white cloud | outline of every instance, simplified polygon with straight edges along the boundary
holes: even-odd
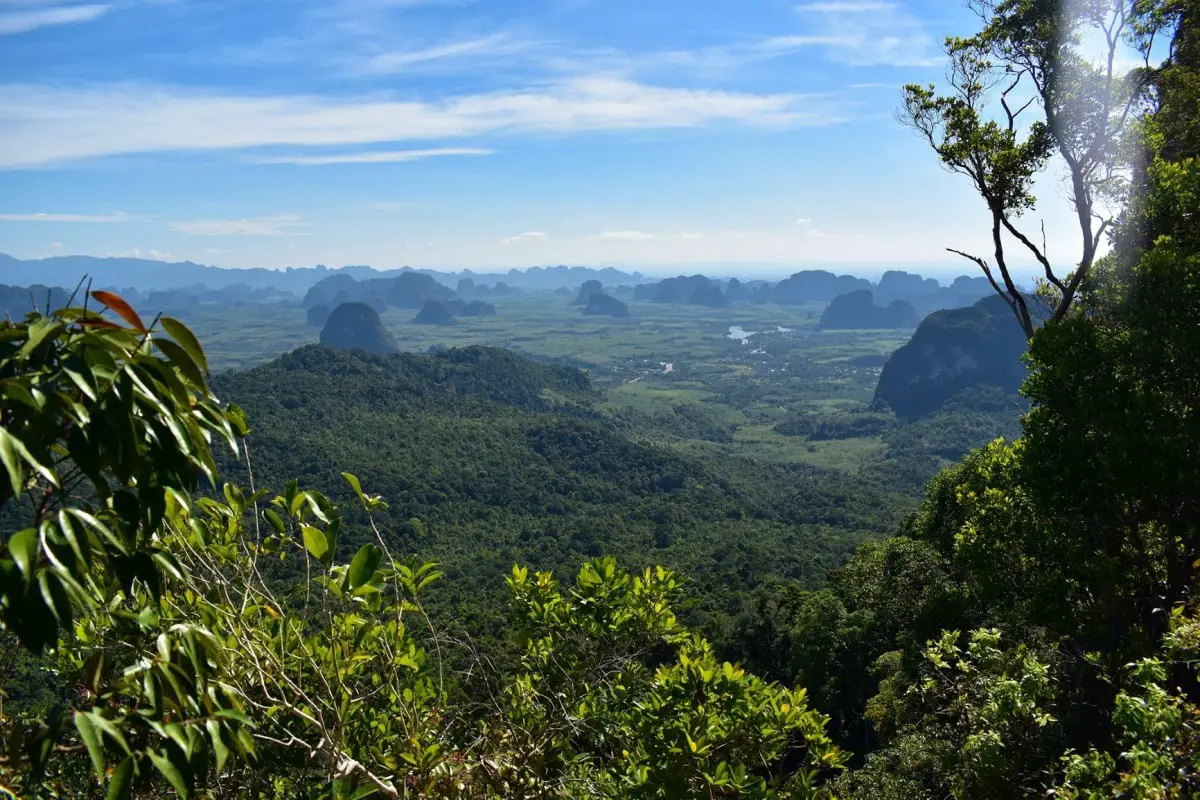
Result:
[[[215,219],[171,222],[170,227],[176,232],[194,236],[245,236],[274,237],[296,235],[305,235],[304,224],[297,215],[277,215],[277,216],[245,219]]]
[[[550,237],[547,233],[539,231],[528,231],[514,236],[505,238],[501,240],[501,244],[508,246],[513,246],[523,242],[532,241],[545,241]]]
[[[136,218],[124,212],[116,212],[111,214],[97,215],[61,213],[42,213],[0,213],[0,221],[9,222],[77,223],[120,223],[132,221]]]
[[[863,13],[868,12],[891,11],[896,8],[896,3],[877,0],[836,0],[829,2],[816,2],[797,5],[795,10],[804,12],[827,13]]]
[[[841,47],[843,48],[857,46],[860,41],[860,37],[848,34],[841,35],[788,35],[772,37],[762,40],[756,44],[756,49],[765,52],[782,52],[816,46]]]
[[[436,157],[455,156],[473,156],[494,154],[495,150],[480,148],[438,148],[436,149],[362,152],[320,156],[281,156],[257,157],[249,159],[255,163],[266,164],[286,164],[311,166],[318,165],[394,163],[407,162]]]
[[[793,225],[800,226],[806,226],[812,224],[813,220],[809,217],[798,217],[793,223]]]
[[[528,89],[460,96],[436,102],[335,98],[309,95],[245,96],[161,86],[124,85],[83,89],[16,84],[0,85],[0,107],[5,109],[5,124],[0,129],[0,168],[31,167],[119,154],[243,149],[267,146],[329,146],[470,137],[503,134],[546,134],[693,127],[724,123],[758,126],[817,126],[844,120],[834,101],[824,95],[764,94],[662,87],[606,77],[581,77]]]
[[[63,247],[63,243],[55,241],[51,243],[50,248],[52,251],[61,251]]]
[[[105,4],[86,4],[32,8],[23,10],[0,12],[0,35],[12,35],[25,33],[46,27],[88,22],[99,18],[109,11],[113,6]]]
[[[104,257],[109,258],[134,258],[156,260],[161,261],[174,262],[180,260],[177,256],[171,253],[152,248],[145,250],[136,247],[131,249],[119,252],[112,252],[106,253]]]
[[[486,36],[449,42],[422,48],[378,53],[356,62],[356,70],[363,73],[378,75],[393,74],[433,62],[470,57],[474,60],[483,57],[509,56],[534,47],[535,43],[518,40],[503,32]]]
[[[927,67],[941,65],[945,61],[935,40],[916,15],[895,3],[876,0],[830,0],[826,2],[813,2],[795,6],[795,11],[810,28],[802,37],[778,37],[767,41],[777,47],[786,49],[811,43],[802,40],[828,38],[828,52],[831,59],[855,66],[890,66]],[[788,44],[793,39],[801,40],[799,44]]]
[[[607,231],[599,234],[599,238],[603,240],[634,241],[652,239],[656,236],[650,233],[634,230],[625,230],[621,231]]]

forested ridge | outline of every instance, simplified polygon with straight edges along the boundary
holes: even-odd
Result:
[[[294,477],[340,501],[353,498],[339,472],[351,466],[362,482],[389,500],[375,517],[397,548],[439,560],[450,578],[433,604],[454,609],[456,618],[501,617],[503,577],[515,562],[543,569],[576,571],[585,558],[612,554],[630,569],[665,563],[683,572],[696,620],[742,611],[746,591],[771,578],[791,578],[814,586],[861,541],[893,530],[909,500],[854,476],[795,465],[768,466],[748,460],[700,460],[645,441],[655,421],[633,417],[609,418],[597,408],[601,395],[584,373],[572,367],[540,364],[508,351],[478,347],[446,350],[430,356],[399,354],[384,357],[309,346],[254,370],[223,375],[213,383],[218,396],[236,401],[254,423],[248,446],[256,478],[273,486]],[[245,469],[230,458],[225,474],[244,476]],[[479,603],[480,592],[494,596],[496,602]],[[361,519],[352,519],[349,529],[361,532]]]
[[[930,481],[920,508],[883,537],[866,541],[822,583],[804,570],[824,568],[820,533],[872,530],[885,497],[818,471],[744,473],[663,449],[632,435],[639,421],[605,418],[585,374],[484,347],[419,357],[304,348],[258,369],[209,379],[202,343],[175,318],[143,319],[120,296],[97,290],[80,306],[0,323],[0,637],[0,791],[24,797],[483,798],[1188,798],[1200,795],[1200,504],[1200,232],[1195,217],[1200,188],[1200,41],[1194,0],[1067,7],[1007,0],[979,4],[985,25],[978,37],[950,40],[951,94],[908,86],[905,111],[945,165],[971,180],[996,228],[1043,259],[1043,323],[1012,283],[1007,251],[967,255],[983,268],[1029,340],[1021,436],[977,449]],[[1055,151],[1069,167],[1082,234],[1080,258],[1064,273],[1020,231],[1033,181]],[[1119,81],[1078,54],[1075,44],[1104,25],[1108,36],[1150,53],[1165,38],[1168,57]],[[983,113],[985,83],[1001,93],[1015,75],[1031,84],[1035,124],[1006,126]],[[1067,83],[1096,100],[1065,119]],[[735,602],[693,617],[695,598],[719,598],[723,589]],[[487,606],[474,633],[453,620],[472,606]],[[1098,193],[1119,195],[1120,214],[1103,219]],[[743,545],[735,571],[718,569],[734,540]],[[1111,228],[1113,250],[1101,257],[1095,243]]]

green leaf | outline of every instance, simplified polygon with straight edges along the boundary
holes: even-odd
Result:
[[[17,355],[22,358],[26,358],[49,336],[60,332],[66,327],[61,323],[57,323],[50,319],[41,319],[30,325],[28,329],[28,338]]]
[[[122,733],[112,721],[100,715],[95,715],[91,718],[91,722],[111,739],[128,755],[132,755],[132,752]]]
[[[165,338],[154,338],[153,342],[166,356],[173,366],[181,372],[197,389],[205,386],[204,376],[197,364],[184,348],[175,342]]]
[[[71,602],[63,582],[64,578],[54,572],[44,571],[38,575],[38,581],[41,593],[47,605],[52,611],[57,622],[64,628],[69,628],[72,622],[73,614]]]
[[[188,354],[205,374],[209,371],[207,361],[203,350],[198,340],[188,327],[178,320],[165,316],[160,319],[160,323],[167,332]]]
[[[0,394],[6,396],[15,401],[28,406],[37,411],[41,411],[41,405],[29,390],[24,385],[13,380],[4,380],[0,382]]]
[[[324,562],[330,555],[329,544],[325,533],[318,528],[308,525],[302,525],[302,533],[304,542],[307,549],[314,559]]]
[[[351,562],[347,577],[349,589],[354,590],[366,583],[372,578],[382,559],[382,551],[378,546],[369,543],[363,545],[358,551]]]
[[[180,795],[186,797],[190,796],[187,782],[182,772],[165,756],[155,751],[149,751],[148,755],[158,770],[171,784]]]
[[[263,516],[277,533],[282,535],[285,531],[285,525],[279,514],[272,509],[268,508],[263,510]]]
[[[219,775],[223,772],[225,765],[231,753],[227,745],[222,738],[222,729],[220,723],[215,719],[210,719],[206,722],[206,726],[216,757],[216,773]]]
[[[43,477],[51,485],[58,487],[59,483],[56,476],[48,469],[33,457],[23,443],[4,428],[0,426],[0,460],[4,461],[11,483],[14,494],[18,493],[23,481],[23,472],[17,459],[18,456]]]
[[[0,461],[2,461],[7,472],[12,494],[15,496],[20,494],[24,483],[24,472],[16,449],[14,444],[15,440],[4,428],[0,426]]]
[[[211,714],[215,717],[237,721],[243,725],[249,726],[252,724],[250,718],[243,713],[234,709],[218,709]]]
[[[32,580],[39,553],[39,538],[36,529],[29,528],[17,532],[11,536],[7,543],[7,548],[13,559],[24,576],[27,583]]]
[[[230,403],[225,410],[225,416],[237,435],[244,437],[249,435],[250,429],[247,416],[242,408],[234,403]]]
[[[349,484],[361,502],[365,503],[365,499],[359,479],[351,473],[343,471],[342,476]]]
[[[105,756],[100,735],[92,722],[90,713],[78,712],[75,716],[75,725],[92,761],[97,779],[102,781],[104,776]]]
[[[106,800],[129,800],[132,796],[132,786],[134,771],[134,760],[132,756],[127,756],[115,769],[110,780]]]

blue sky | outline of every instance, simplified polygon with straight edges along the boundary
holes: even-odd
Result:
[[[0,251],[27,258],[69,253],[155,257],[236,267],[362,264],[489,268],[561,263],[635,266],[653,274],[709,267],[728,273],[775,274],[821,264],[872,273],[897,265],[922,266],[930,275],[971,271],[942,248],[987,250],[986,213],[963,179],[939,170],[931,153],[893,119],[902,83],[938,81],[944,70],[938,46],[945,35],[970,31],[973,17],[951,0],[103,0],[0,0]],[[1043,192],[1052,253],[1071,251],[1069,214],[1052,183]]]

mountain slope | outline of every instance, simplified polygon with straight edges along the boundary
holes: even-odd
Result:
[[[746,588],[774,575],[817,581],[860,540],[887,531],[900,515],[901,503],[870,486],[853,486],[854,477],[797,466],[763,467],[744,462],[722,464],[699,461],[633,438],[596,411],[599,394],[582,371],[534,362],[508,351],[477,347],[444,351],[430,356],[400,354],[383,357],[310,346],[251,371],[221,375],[215,385],[221,398],[242,404],[255,426],[250,442],[256,482],[273,486],[296,475],[303,484],[348,500],[341,471],[355,471],[367,491],[381,494],[391,507],[380,516],[381,530],[400,550],[441,559],[455,586],[502,586],[501,578],[515,561],[546,569],[574,568],[588,555],[615,554],[631,565],[664,563],[688,569],[696,596],[708,607],[730,602],[731,588]],[[492,614],[471,589],[447,602],[468,618]],[[353,528],[343,542],[348,548],[367,534]]]
[[[916,419],[935,412],[952,397],[966,389],[982,386],[996,387],[1007,392],[1017,393],[1027,373],[1021,359],[1027,347],[1026,338],[1001,297],[993,295],[969,307],[935,312],[923,320],[908,343],[893,354],[882,371],[875,395],[876,402],[885,404],[903,418]]]

